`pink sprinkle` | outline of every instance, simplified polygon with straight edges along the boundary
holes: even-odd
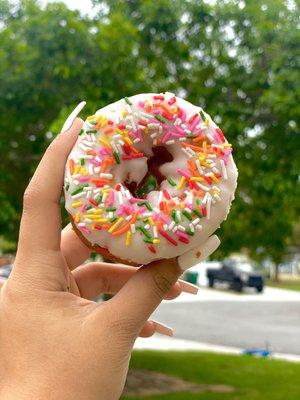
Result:
[[[181,108],[179,108],[179,110],[178,115],[180,119],[184,122],[186,121],[186,112]]]
[[[142,130],[140,129],[141,128],[137,129],[137,135],[141,142],[142,144],[144,142],[142,134]]]
[[[145,199],[135,198],[136,197],[131,197],[129,201],[131,202],[129,203],[134,203],[141,202],[145,201]]]
[[[81,227],[80,230],[85,233],[88,234],[92,233],[91,232],[90,230],[84,227]]]
[[[178,229],[178,231],[177,229],[175,233],[178,237],[182,237],[188,239],[188,235],[184,232]]]
[[[138,104],[139,107],[144,108],[145,104],[145,102],[141,101],[139,101]]]
[[[191,130],[193,131],[196,126],[200,121],[200,119],[198,115],[197,116],[193,121],[191,124],[190,129]]]
[[[191,203],[187,203],[186,201],[185,206],[192,210],[193,207]]]
[[[86,209],[86,204],[83,204],[80,209],[80,213],[81,211],[83,213]]]
[[[181,175],[187,178],[190,178],[191,176],[191,174],[186,170],[181,169],[177,169],[177,172]]]
[[[88,182],[90,178],[91,177],[86,176],[82,176],[79,178],[79,182]]]
[[[115,195],[113,190],[111,190],[109,194],[109,196],[108,207],[112,207],[112,206],[114,202]]]
[[[120,205],[116,213],[117,213],[117,216],[121,216],[122,214],[122,216],[126,215],[126,213],[124,205]]]
[[[170,138],[171,134],[171,132],[169,131],[167,132],[166,132],[162,139],[162,143],[164,143]]]

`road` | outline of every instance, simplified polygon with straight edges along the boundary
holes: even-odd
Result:
[[[231,292],[201,288],[196,298],[190,295],[184,294],[172,302],[164,302],[154,314],[153,318],[172,327],[176,338],[185,339],[217,345],[230,346],[245,348],[257,347],[262,348],[268,342],[272,351],[283,353],[300,355],[300,293],[278,289],[266,288],[265,293],[261,295],[249,292],[245,294],[235,294]]]

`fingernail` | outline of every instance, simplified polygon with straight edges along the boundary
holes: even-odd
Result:
[[[198,293],[199,289],[199,287],[198,286],[187,282],[183,280],[179,279],[178,281],[179,281],[182,291],[191,294],[196,295]]]
[[[220,240],[216,235],[212,235],[212,236],[208,238],[206,242],[202,244],[200,248],[193,249],[182,255],[177,258],[178,265],[183,272],[189,268],[199,263],[204,260],[208,257],[217,249],[220,244]]]
[[[168,326],[152,320],[153,323],[155,327],[155,332],[159,333],[166,336],[172,337],[173,335],[173,330],[172,328]]]
[[[63,133],[70,129],[75,119],[82,110],[85,107],[86,103],[84,100],[83,102],[79,103],[75,108],[70,114],[66,120],[61,130],[61,133]]]

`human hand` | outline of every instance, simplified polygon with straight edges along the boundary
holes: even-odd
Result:
[[[157,330],[164,331],[163,327],[152,321],[146,321],[164,297],[171,299],[179,295],[182,290],[193,292],[193,287],[176,281],[181,273],[175,260],[164,260],[138,269],[129,266],[99,263],[92,263],[81,266],[91,252],[78,238],[69,225],[61,234],[60,200],[65,163],[68,155],[74,144],[83,122],[77,118],[70,130],[59,135],[49,146],[25,192],[17,255],[11,276],[0,291],[0,398],[7,400],[32,399],[113,400],[118,399],[123,389],[133,344],[138,335],[150,336]],[[99,304],[92,300],[102,292],[116,294],[110,301]]]

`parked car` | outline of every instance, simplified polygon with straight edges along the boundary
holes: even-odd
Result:
[[[208,268],[206,274],[207,272],[208,283],[209,287],[213,288],[216,282],[228,283],[230,288],[236,291],[241,292],[244,287],[252,287],[256,289],[260,294],[264,288],[264,280],[261,274],[255,271],[250,263],[227,260],[223,261],[220,269]]]

